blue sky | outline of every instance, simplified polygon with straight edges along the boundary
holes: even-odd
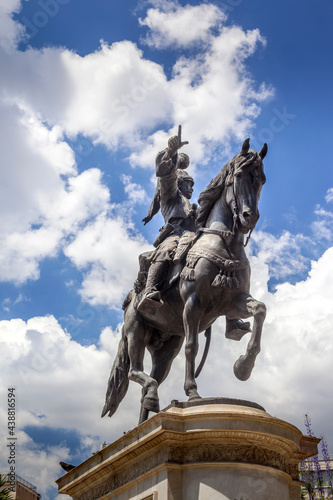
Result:
[[[264,406],[268,412],[302,427],[304,413],[310,412],[316,435],[325,434],[333,451],[332,405],[331,398],[333,349],[331,339],[333,282],[333,177],[331,165],[332,110],[332,36],[333,4],[328,0],[317,2],[234,0],[219,2],[185,2],[86,0],[3,0],[0,7],[0,114],[2,150],[0,288],[1,399],[5,402],[7,386],[15,385],[18,394],[20,451],[16,471],[37,486],[46,498],[56,498],[54,481],[61,473],[59,460],[77,464],[90,456],[103,441],[110,442],[136,424],[140,392],[133,384],[114,418],[99,420],[108,374],[117,346],[122,315],[121,304],[137,274],[137,255],[150,247],[162,223],[160,214],[144,227],[142,223],[154,192],[154,157],[181,123],[195,181],[194,200],[248,136],[256,150],[266,141],[270,149],[264,163],[267,179],[260,202],[261,216],[248,248],[253,273],[252,293],[268,305],[262,350],[250,381],[242,383],[233,378],[232,365],[246,344],[235,345],[222,339],[223,319],[215,326],[214,347],[198,385],[202,396],[226,396],[250,399]],[[174,363],[174,371],[161,388],[162,407],[175,398],[184,399],[182,383],[184,359],[182,353]],[[0,409],[1,438],[6,439],[6,407]],[[0,469],[5,472],[8,458],[0,451]],[[223,385],[213,374],[223,373]]]

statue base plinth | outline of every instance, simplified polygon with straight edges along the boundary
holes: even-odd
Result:
[[[75,500],[111,499],[116,500],[292,500],[300,500],[300,487],[298,465],[300,461],[317,453],[318,439],[304,435],[293,425],[270,415],[260,406],[250,402],[219,398],[180,403],[174,400],[171,405],[97,453],[58,480],[59,493],[70,495]]]

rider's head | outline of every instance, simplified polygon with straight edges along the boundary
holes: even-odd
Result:
[[[177,172],[178,183],[178,187],[181,192],[185,197],[189,199],[192,197],[193,191],[194,181],[192,177],[184,170],[178,169]]]

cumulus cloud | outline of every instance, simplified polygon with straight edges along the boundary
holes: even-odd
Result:
[[[282,279],[305,272],[309,267],[309,258],[303,255],[304,246],[311,247],[315,247],[311,239],[300,234],[294,235],[287,231],[278,236],[259,230],[253,233],[251,243],[251,247],[258,259],[269,266],[270,276],[275,278]]]
[[[88,225],[78,233],[76,238],[65,248],[65,253],[79,269],[84,270],[84,277],[80,293],[84,299],[95,305],[101,304],[111,307],[120,307],[125,293],[131,289],[138,271],[138,255],[150,248],[142,236],[134,231],[134,226],[122,217],[118,216],[113,218],[101,215],[93,223]]]
[[[39,265],[44,258],[56,255],[61,249],[80,269],[91,268],[85,276],[82,291],[83,297],[95,303],[110,304],[119,292],[118,304],[126,290],[131,287],[137,268],[137,254],[147,247],[143,238],[136,235],[130,219],[134,203],[145,203],[146,197],[144,189],[127,176],[123,176],[124,190],[129,199],[114,212],[110,203],[110,193],[103,181],[102,172],[95,167],[78,174],[74,153],[64,138],[59,126],[48,127],[35,112],[26,106],[12,101],[0,104],[1,119],[7,123],[0,140],[5,166],[2,180],[0,201],[2,216],[0,223],[1,231],[0,280],[20,283],[39,277]],[[120,261],[117,256],[119,245],[125,246]],[[111,271],[112,265],[117,265],[117,272]],[[86,256],[90,248],[92,254]],[[8,309],[8,304],[4,303],[4,307]]]
[[[257,89],[254,83],[245,71],[245,62],[247,57],[254,53],[258,45],[265,43],[258,30],[244,32],[240,27],[228,27],[223,29],[211,39],[211,44],[206,50],[188,58],[183,56],[177,60],[173,68],[173,74],[168,83],[168,89],[170,96],[170,108],[172,112],[172,123],[183,125],[183,135],[191,138],[190,143],[187,149],[194,164],[198,162],[205,164],[215,153],[214,149],[218,145],[224,144],[223,154],[229,151],[228,147],[230,140],[236,138],[241,142],[248,135],[254,120],[260,112],[260,102],[270,98],[273,94],[273,89],[263,84]],[[174,128],[165,132],[157,131],[149,137],[142,149],[133,152],[130,158],[134,165],[151,166],[154,152],[159,147],[165,147],[167,137],[176,133]]]
[[[53,316],[31,318],[26,322],[19,319],[0,322],[0,345],[3,361],[0,368],[2,384],[0,390],[1,399],[6,400],[6,387],[14,387],[18,406],[17,411],[19,422],[17,438],[19,443],[17,460],[20,466],[20,475],[38,486],[38,490],[44,493],[54,485],[54,480],[61,475],[59,460],[72,461],[74,455],[80,454],[86,458],[99,448],[99,443],[106,441],[110,442],[120,436],[122,432],[136,425],[138,413],[131,411],[131,395],[140,401],[139,388],[131,387],[128,400],[122,405],[128,417],[101,420],[100,415],[104,400],[108,375],[120,336],[119,329],[114,332],[110,327],[102,332],[99,346],[82,346],[63,330]],[[45,428],[58,433],[59,444],[55,445],[46,438],[43,445],[36,442],[29,434],[33,428],[35,434]],[[71,452],[66,442],[69,430],[79,436],[78,449]],[[0,467],[4,473],[7,469],[7,452],[4,446],[0,448]],[[1,429],[1,439],[5,442],[7,437],[5,425]],[[1,422],[6,422],[5,408],[3,406],[0,413]]]
[[[33,111],[24,106],[15,104],[3,104],[0,108],[1,118],[6,124],[0,139],[4,165],[0,201],[2,215],[0,224],[1,232],[0,280],[21,283],[29,279],[39,278],[39,262],[46,257],[56,255],[64,237],[76,232],[79,226],[105,209],[109,201],[109,192],[103,184],[100,170],[91,169],[77,175],[73,151],[64,140],[57,126],[49,129]]]
[[[215,5],[211,4],[204,4],[193,6],[189,4],[183,7],[174,2],[165,2],[161,9],[157,8],[152,8],[147,11],[147,16],[143,19],[138,20],[142,26],[147,26],[150,30],[145,40],[147,44],[158,49],[173,46],[183,48],[202,42],[208,41],[212,35],[212,28],[219,27],[226,18],[225,14]]]
[[[24,478],[36,486],[38,492],[42,494],[43,498],[52,499],[54,490],[53,486],[54,480],[50,482],[50,478],[55,479],[61,475],[62,470],[59,465],[59,461],[67,461],[70,452],[66,446],[47,446],[42,450],[40,445],[35,443],[25,432],[19,432],[17,436],[19,444],[18,451],[17,460],[20,465],[20,470],[24,470]],[[35,471],[39,471],[37,477]]]
[[[328,203],[333,201],[333,188],[329,188],[327,191],[325,198],[326,202]]]
[[[122,180],[125,187],[124,190],[128,197],[128,201],[129,201],[131,206],[135,205],[136,204],[140,204],[147,203],[148,199],[146,192],[143,187],[139,185],[136,183],[132,182],[132,177],[130,176],[122,175]]]
[[[109,45],[103,42],[100,49],[83,57],[64,48],[50,48],[39,50],[29,48],[24,52],[17,52],[9,56],[1,54],[2,64],[7,70],[2,84],[4,92],[13,99],[26,102],[50,124],[57,124],[68,136],[75,137],[78,133],[88,137],[95,143],[102,143],[112,150],[122,145],[134,147],[139,134],[152,128],[169,116],[169,97],[166,89],[167,79],[161,66],[144,58],[141,50],[131,41],[122,41]]]
[[[70,137],[74,138],[79,134],[89,138],[95,144],[102,144],[111,149],[125,146],[136,155],[130,158],[138,165],[152,167],[156,150],[151,152],[151,146],[155,141],[154,129],[182,123],[187,134],[192,138],[191,153],[194,161],[202,161],[209,152],[209,143],[223,142],[227,144],[232,137],[243,139],[252,126],[252,121],[260,111],[259,103],[272,95],[272,89],[254,83],[245,71],[246,60],[264,40],[257,29],[246,32],[239,28],[222,26],[223,12],[214,5],[182,6],[173,4],[172,10],[150,9],[146,20],[151,19],[151,33],[156,35],[159,16],[166,16],[160,24],[163,28],[164,37],[182,42],[182,37],[190,35],[201,41],[204,33],[209,34],[209,44],[200,47],[193,57],[176,59],[172,76],[168,79],[162,66],[145,58],[141,50],[131,41],[122,41],[109,45],[104,41],[100,49],[83,57],[64,48],[28,49],[24,52],[0,55],[2,66],[6,68],[2,84],[2,90],[6,98],[25,104],[41,116],[43,121],[51,127],[57,126]],[[191,25],[191,30],[175,30],[174,23],[169,22],[175,8],[178,19]]]
[[[0,6],[0,45],[5,51],[11,53],[15,48],[17,43],[24,34],[24,28],[18,23],[14,21],[12,17],[13,13],[19,12],[21,5],[21,0],[2,0]]]
[[[333,238],[333,212],[329,208],[325,208],[318,204],[315,210],[316,220],[312,223],[311,228],[317,240],[323,240],[327,242],[331,242]],[[327,192],[325,198],[327,205],[333,201],[333,190],[331,187]]]

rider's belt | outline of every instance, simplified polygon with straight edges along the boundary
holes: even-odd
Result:
[[[180,236],[184,230],[180,227],[184,220],[184,218],[174,218],[173,217],[172,222],[167,222],[160,230],[159,234],[153,243],[153,246],[156,248],[169,236],[172,234],[176,234]]]
[[[181,278],[187,281],[195,281],[195,268],[196,264],[200,258],[204,258],[219,267],[220,271],[214,279],[211,285],[232,288],[239,288],[240,283],[236,276],[236,272],[249,266],[249,259],[237,260],[226,259],[216,254],[212,251],[198,250],[191,249],[187,256],[186,266],[181,273]]]

